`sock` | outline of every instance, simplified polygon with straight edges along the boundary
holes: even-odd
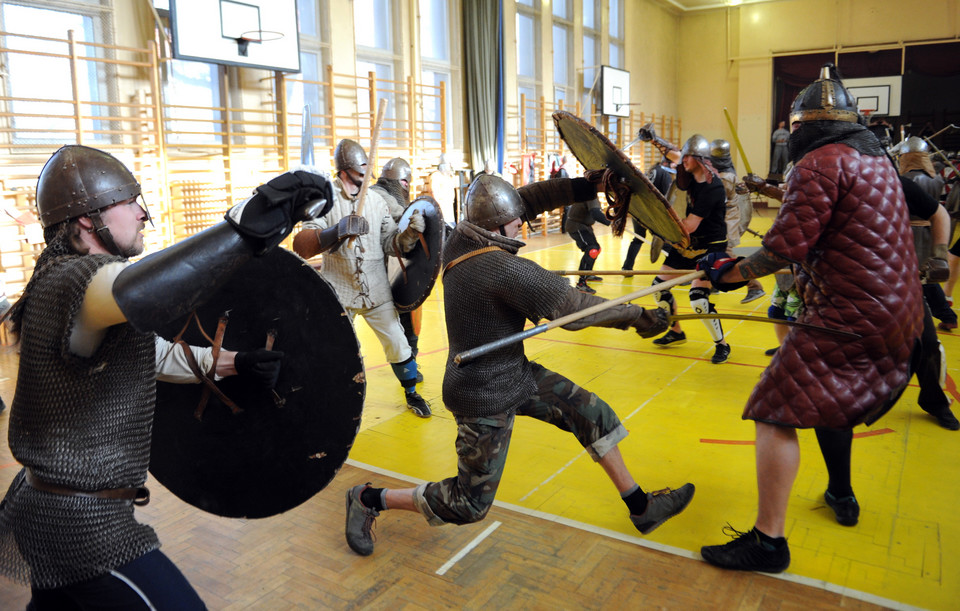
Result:
[[[631,515],[639,515],[643,514],[647,507],[648,501],[646,494],[636,483],[631,489],[621,493],[622,498],[630,511]]]
[[[851,482],[851,455],[853,434],[851,430],[840,430],[817,427],[815,430],[817,439],[828,473],[829,478],[827,490],[837,499],[854,495]]]
[[[386,509],[385,496],[386,489],[381,488],[368,487],[360,493],[360,500],[362,504],[368,508],[378,511],[382,511]]]
[[[786,537],[779,537],[775,538],[767,535],[755,527],[753,528],[754,532],[756,533],[761,544],[764,548],[771,551],[781,549],[786,543]]]

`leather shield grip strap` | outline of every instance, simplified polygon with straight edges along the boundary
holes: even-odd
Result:
[[[210,393],[214,394],[235,414],[244,411],[217,387],[213,378],[221,349],[222,341],[228,319],[225,315],[219,318],[217,330],[214,339],[210,337],[203,328],[195,312],[193,312],[181,330],[173,340],[173,344],[181,347],[189,367],[194,374],[205,386],[198,405],[195,409],[194,416],[197,420],[202,420],[202,416],[208,401]],[[210,372],[203,372],[199,364],[194,357],[189,345],[181,339],[193,321],[196,321],[200,333],[211,343],[213,360]]]
[[[150,493],[147,487],[139,487],[104,489],[92,491],[86,491],[53,484],[42,480],[35,475],[30,468],[25,468],[25,481],[32,487],[41,491],[64,496],[132,501],[134,505],[141,506],[148,505],[150,498]]]

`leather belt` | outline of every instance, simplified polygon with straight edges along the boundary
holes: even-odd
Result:
[[[46,482],[36,477],[28,467],[25,472],[26,482],[32,487],[38,490],[58,495],[91,498],[122,500],[132,501],[134,505],[143,506],[149,503],[150,495],[148,488],[144,487],[119,488],[90,491],[79,490]]]

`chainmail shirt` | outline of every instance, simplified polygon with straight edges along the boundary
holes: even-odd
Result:
[[[387,203],[390,213],[394,221],[399,221],[409,203],[409,189],[404,188],[399,180],[388,179],[381,176],[374,185],[368,187],[379,192]]]
[[[455,416],[480,417],[514,410],[531,397],[537,390],[530,363],[525,356],[522,342],[518,342],[487,354],[461,367],[454,363],[454,357],[461,352],[522,331],[527,320],[537,322],[558,310],[571,286],[566,280],[515,254],[524,242],[491,232],[462,220],[444,244],[443,260],[450,263],[461,256],[488,246],[496,246],[501,249],[471,257],[451,267],[443,276],[445,316],[449,346],[442,396],[446,406]]]
[[[69,353],[69,336],[90,280],[101,266],[122,258],[102,255],[72,256],[52,260],[28,287],[21,325],[20,369],[9,424],[9,445],[15,458],[44,482],[86,491],[139,486],[145,482],[149,465],[151,429],[155,399],[155,346],[153,333],[138,333],[129,323],[110,327],[96,353],[88,359]],[[91,579],[159,547],[154,529],[135,521],[133,502],[61,495],[36,490],[26,483],[22,471],[14,480],[0,508],[0,572],[19,581],[29,580],[36,588],[54,588]]]

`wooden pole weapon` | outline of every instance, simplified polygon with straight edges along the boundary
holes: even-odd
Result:
[[[374,172],[373,164],[375,164],[379,138],[381,127],[383,122],[387,103],[387,98],[382,98],[379,103],[374,129],[372,133],[371,147],[368,156],[368,167],[364,174],[363,180],[361,186],[357,199],[357,205],[354,214],[362,216],[365,199],[366,194]],[[348,242],[347,247],[351,246],[355,238],[351,237]]]
[[[562,326],[593,314],[663,290],[678,285],[704,277],[704,271],[694,271],[650,287],[645,288],[614,299],[609,300],[531,328],[457,354],[454,358],[454,362],[461,366],[479,357],[506,346],[516,343],[554,328]]]

